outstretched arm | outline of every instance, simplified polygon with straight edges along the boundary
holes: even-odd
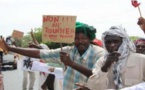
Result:
[[[0,39],[0,48],[5,52],[3,53],[7,53],[9,51],[13,52],[27,56],[36,58],[40,58],[40,51],[36,49],[26,48],[14,47],[7,45],[5,41],[3,40],[5,39]]]
[[[36,58],[40,58],[40,51],[38,49],[24,48],[14,47],[8,46],[8,51],[14,52],[19,54],[23,54],[22,55],[31,57]]]

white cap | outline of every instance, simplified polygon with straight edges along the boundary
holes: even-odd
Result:
[[[44,44],[40,44],[40,46],[44,49],[49,49],[49,47],[48,46]]]

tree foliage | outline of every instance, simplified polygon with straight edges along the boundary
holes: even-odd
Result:
[[[19,39],[14,38],[17,46],[21,47],[22,45],[22,41],[23,40]]]
[[[34,35],[38,42],[38,43],[42,43],[42,28],[38,27],[40,28],[35,28],[34,31]]]
[[[133,42],[134,41],[140,37],[136,36],[130,36],[130,38]]]
[[[37,39],[38,43],[43,43],[47,45],[50,49],[60,48],[61,44],[60,46],[60,43],[48,42],[42,42],[42,29],[40,26],[39,28],[35,28],[33,32],[36,39]],[[23,47],[27,47],[30,40],[31,42],[32,40],[32,39],[30,35],[30,33],[29,33],[23,37],[21,41],[20,39],[17,44],[20,46],[21,45]],[[130,36],[130,39],[133,41],[139,38],[138,36]],[[67,44],[63,43],[62,46],[70,45],[72,44]]]
[[[32,42],[32,39],[30,35],[31,34],[28,34],[24,36],[21,41],[22,42],[21,46],[24,47],[28,47],[28,44],[31,40]]]

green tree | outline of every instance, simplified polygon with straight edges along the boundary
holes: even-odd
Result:
[[[28,44],[31,40],[32,42],[32,39],[29,31],[27,34],[28,35],[24,35],[20,42],[21,42],[21,46],[24,47],[28,47]],[[42,37],[41,39],[42,33],[42,28],[35,28],[33,32],[36,39],[37,39],[38,43],[41,43],[42,41]]]
[[[38,42],[38,43],[42,43],[42,28],[40,26],[39,28],[35,28],[33,34],[34,32],[34,35],[36,39]]]
[[[22,39],[18,39],[14,38],[17,46],[21,47],[22,45]]]
[[[20,42],[22,42],[21,46],[24,47],[28,47],[28,44],[31,40],[32,42],[32,39],[30,35],[31,34],[26,34],[28,35],[23,36],[22,41]]]
[[[134,41],[140,37],[136,36],[130,36],[130,38],[133,42]]]

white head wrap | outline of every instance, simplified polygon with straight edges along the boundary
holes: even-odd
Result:
[[[122,37],[122,43],[119,48],[117,52],[121,54],[121,56],[119,58],[118,62],[113,64],[114,66],[113,65],[113,70],[116,69],[118,73],[117,72],[118,77],[120,77],[120,73],[122,72],[120,72],[122,68],[125,64],[127,59],[130,52],[136,52],[136,49],[134,44],[130,39],[125,30],[125,29],[120,26],[115,26],[111,27],[108,31],[105,31],[102,35],[102,37],[103,47],[106,48],[105,45],[105,44],[104,40],[107,35],[113,35],[117,36]],[[107,57],[110,53],[105,49],[106,50],[105,53],[105,59],[106,61]],[[121,87],[122,86],[118,87],[121,88]]]
[[[104,44],[104,40],[107,34],[108,35],[113,35],[118,36],[123,38],[123,40],[121,41],[123,41],[121,45],[118,50],[118,51],[121,55],[126,53],[124,52],[127,50],[128,50],[132,52],[136,52],[136,49],[134,44],[130,39],[125,30],[125,29],[120,26],[113,26],[107,31],[105,31],[102,35],[102,37],[103,47],[106,48]],[[107,53],[109,52],[107,51],[106,51]]]

